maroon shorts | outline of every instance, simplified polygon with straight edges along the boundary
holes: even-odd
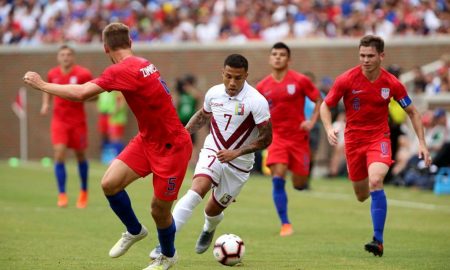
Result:
[[[347,166],[349,174],[349,179],[354,182],[360,181],[366,179],[368,176],[368,168],[371,163],[378,162],[384,163],[389,167],[393,162],[391,155],[391,143],[389,138],[384,138],[377,141],[365,144],[354,144],[346,142],[345,146],[345,150],[347,161]]]
[[[180,135],[173,144],[167,144],[155,149],[154,145],[144,142],[140,135],[135,136],[117,158],[124,162],[135,172],[143,178],[153,172],[153,180],[154,194],[156,198],[167,201],[171,201],[176,200],[178,193],[183,181],[192,153],[192,145],[190,137],[186,134]]]
[[[307,176],[309,173],[310,155],[309,144],[307,134],[299,139],[295,139],[290,140],[274,137],[272,143],[268,149],[268,154],[266,164],[268,166],[279,163],[287,165],[290,171],[297,175],[303,176]]]

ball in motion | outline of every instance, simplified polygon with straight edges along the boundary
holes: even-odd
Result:
[[[236,235],[232,234],[224,234],[219,236],[216,241],[214,245],[213,254],[217,261],[224,265],[231,266],[235,265],[241,261],[245,253],[245,247],[244,243],[240,237]]]

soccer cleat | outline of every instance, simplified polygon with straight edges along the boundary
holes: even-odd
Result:
[[[57,206],[61,208],[63,207],[67,207],[68,203],[68,198],[66,194],[67,193],[59,193],[58,197]]]
[[[373,240],[365,245],[365,250],[369,252],[374,254],[374,256],[379,256],[380,258],[383,254],[383,244],[375,239],[374,237]]]
[[[87,191],[81,190],[79,194],[78,201],[77,199],[76,207],[80,209],[86,208],[88,199],[88,195]]]
[[[161,245],[159,244],[150,252],[149,257],[154,260],[155,259],[159,257],[162,253],[161,252]]]
[[[292,225],[287,223],[288,224],[283,224],[280,231],[280,236],[289,236],[293,234],[293,230]]]
[[[202,231],[197,241],[195,249],[196,253],[201,254],[205,252],[209,247],[210,246],[214,236],[215,230],[211,231],[213,232]]]
[[[122,233],[122,236],[117,242],[111,249],[109,252],[109,256],[113,258],[116,258],[121,256],[124,255],[131,246],[138,241],[141,240],[147,236],[148,232],[144,225],[142,225],[142,229],[138,235],[133,235],[128,232]]]
[[[178,256],[176,250],[175,253],[173,257],[166,257],[165,255],[161,254],[147,267],[144,269],[142,270],[166,270],[170,268],[175,265],[178,259]]]

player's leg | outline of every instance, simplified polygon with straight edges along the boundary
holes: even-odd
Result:
[[[173,211],[173,215],[176,225],[178,231],[180,231],[192,215],[195,208],[202,200],[211,188],[212,186],[212,181],[210,177],[205,175],[201,175],[194,177],[191,188],[187,192],[176,204]]]
[[[89,164],[87,159],[86,158],[85,151],[83,150],[75,150],[75,152],[78,164],[78,169],[80,180],[80,191],[76,206],[81,209],[81,208],[85,208],[87,206],[88,198],[88,176]]]
[[[308,138],[307,136],[299,140],[290,142],[289,145],[290,150],[289,155],[288,169],[293,173],[292,182],[294,189],[299,190],[304,190],[308,188],[308,184],[310,169],[310,151],[308,143]]]
[[[126,227],[127,231],[123,233],[121,239],[110,249],[109,256],[115,258],[121,256],[136,242],[144,238],[148,233],[146,229],[138,220],[132,208],[130,199],[125,189],[125,187],[135,180],[141,177],[126,164],[121,160],[115,159],[111,164],[105,173],[101,182],[103,191],[113,211]]]
[[[287,170],[287,164],[278,163],[270,165],[270,169],[272,173],[272,187],[273,185],[272,195],[275,207],[281,222],[281,226],[280,236],[286,236],[292,234],[292,227],[290,222],[288,218],[288,200],[286,191],[285,186],[286,183],[285,178]]]
[[[180,231],[191,217],[194,210],[210,190],[214,182],[213,178],[218,181],[221,170],[221,163],[216,159],[215,152],[209,149],[202,149],[195,169],[194,176],[191,187],[184,196],[177,201],[172,212],[177,232]],[[161,254],[161,246],[157,245],[149,254],[149,258],[155,259]]]
[[[377,256],[383,256],[383,237],[385,222],[387,214],[387,201],[385,193],[383,188],[383,184],[384,178],[389,170],[389,166],[387,164],[379,162],[375,162],[369,165],[369,183],[371,202],[371,214],[374,233],[373,234],[373,241],[365,245],[365,249],[370,252]]]
[[[168,269],[174,265],[177,261],[177,255],[175,247],[176,224],[170,210],[174,200],[176,200],[180,188],[183,182],[188,165],[192,152],[192,145],[190,141],[190,137],[186,136],[183,140],[183,138],[167,150],[167,155],[160,157],[156,161],[154,156],[148,158],[153,165],[153,170],[154,176],[153,180],[154,192],[154,197],[152,201],[152,205],[151,214],[156,224],[161,252],[157,257],[145,270],[156,269]]]
[[[204,210],[204,219],[205,217],[203,228],[201,233],[197,241],[195,249],[196,253],[201,254],[207,250],[211,244],[215,233],[216,228],[223,219],[224,217],[223,211],[225,207],[221,205],[214,199],[214,195],[212,193]]]
[[[58,199],[57,203],[58,207],[66,207],[68,203],[68,199],[66,191],[66,184],[67,176],[65,164],[65,158],[67,149],[65,144],[57,144],[53,145],[54,157],[55,162],[54,169],[55,176],[57,181],[58,193]]]
[[[241,170],[235,163],[234,166],[226,164],[222,164],[222,174],[216,187],[214,187],[213,192],[210,197],[206,206],[204,215],[205,219],[202,231],[196,243],[196,253],[200,254],[205,252],[210,246],[214,236],[215,230],[224,217],[223,211],[234,201],[239,194],[242,188],[247,181],[250,175],[249,171]]]

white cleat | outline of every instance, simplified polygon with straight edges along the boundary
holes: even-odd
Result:
[[[138,235],[133,235],[128,232],[122,233],[122,236],[118,241],[111,249],[109,252],[109,256],[113,258],[116,258],[121,256],[125,254],[130,247],[135,243],[141,240],[147,236],[148,232],[145,226],[143,225],[142,224],[142,229]]]
[[[170,268],[175,265],[178,259],[178,256],[176,251],[173,257],[167,257],[162,254],[153,261],[149,266],[142,270],[166,270]]]
[[[149,257],[154,260],[155,259],[159,257],[162,253],[161,252],[161,245],[159,244],[150,252]]]

